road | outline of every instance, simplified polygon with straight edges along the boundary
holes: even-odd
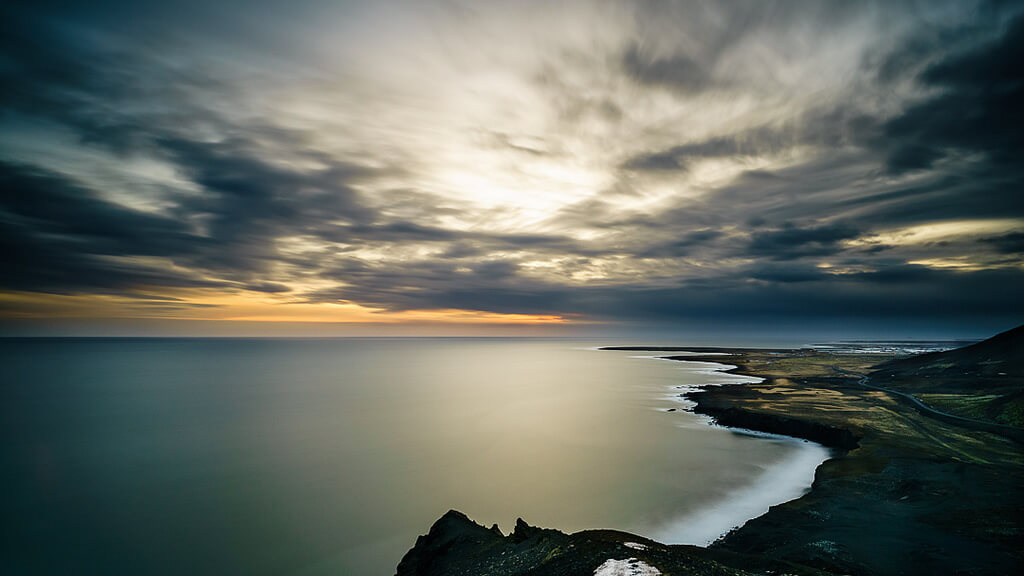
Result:
[[[908,400],[920,412],[953,423],[959,423],[973,429],[978,429],[1002,435],[1018,441],[1024,441],[1024,428],[984,421],[960,416],[937,410],[925,404],[911,394],[874,385],[868,384],[869,376],[864,374],[843,369],[833,365],[834,372],[860,378],[856,381],[861,387],[880,391]]]

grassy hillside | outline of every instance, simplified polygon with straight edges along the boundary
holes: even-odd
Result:
[[[1024,377],[1024,324],[978,343],[954,350],[924,354],[906,358],[889,361],[876,366],[877,371],[888,376],[956,376],[966,375],[990,378],[1004,376]]]
[[[870,376],[873,384],[911,393],[928,406],[955,415],[1014,426],[1024,426],[1024,326],[1020,326],[976,344],[949,351],[931,353],[885,362],[876,366]]]

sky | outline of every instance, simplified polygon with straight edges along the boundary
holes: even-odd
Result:
[[[1024,5],[1012,2],[475,1],[12,1],[0,9],[0,335],[553,335],[710,333],[809,329],[850,336],[982,335],[1024,323],[1024,111]]]

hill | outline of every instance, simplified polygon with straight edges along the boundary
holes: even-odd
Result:
[[[1024,426],[1024,324],[975,344],[954,350],[930,353],[890,361],[877,365],[869,376],[872,384],[913,394],[919,400],[930,407],[958,416],[1012,426]]]
[[[878,373],[883,373],[889,376],[958,375],[966,374],[985,377],[1005,376],[1018,377],[1024,376],[1024,324],[975,344],[953,350],[923,354],[907,358],[893,360],[876,366]]]

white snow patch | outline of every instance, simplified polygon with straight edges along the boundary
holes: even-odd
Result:
[[[610,559],[605,562],[595,570],[594,576],[658,576],[662,574],[658,569],[634,558],[630,558],[625,560],[618,560]]]
[[[637,550],[647,550],[649,546],[634,542],[625,542],[624,545],[629,548]]]

